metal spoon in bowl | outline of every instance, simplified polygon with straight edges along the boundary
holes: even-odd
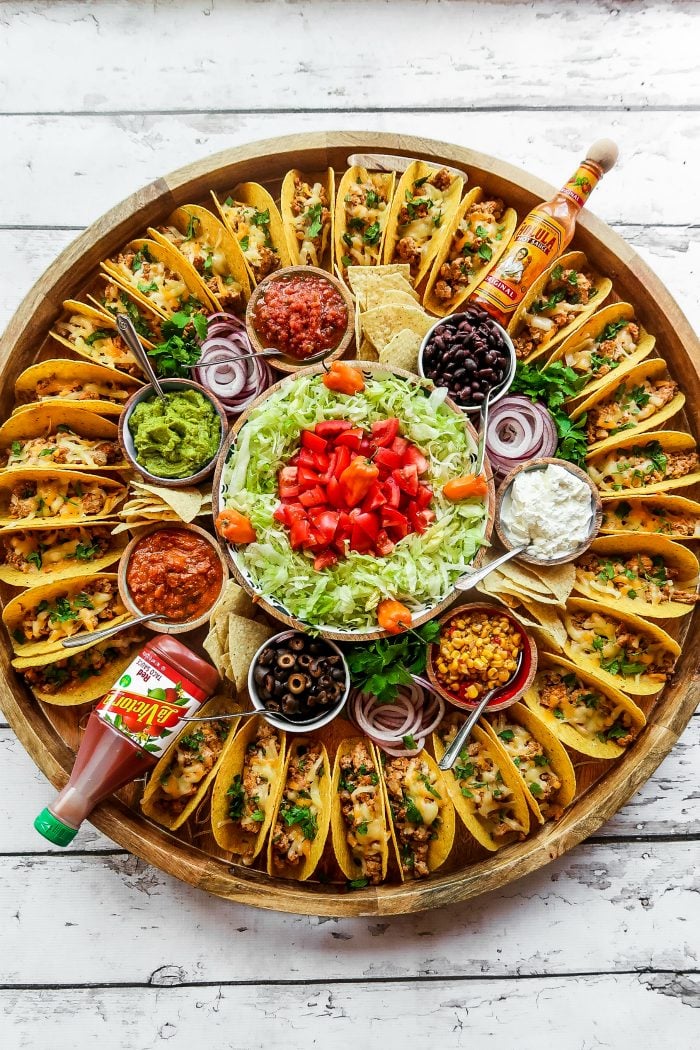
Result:
[[[499,684],[485,693],[477,705],[469,715],[466,721],[460,728],[438,763],[439,769],[446,771],[452,768],[469,737],[473,728],[494,696],[503,691],[510,685],[517,676],[521,668],[523,659],[523,650],[521,649],[514,669],[507,682]]]
[[[527,549],[527,545],[522,545],[509,550],[495,559],[478,568],[468,571],[458,578],[454,585],[456,590],[465,591],[472,589],[475,585],[488,576],[491,572],[518,555]]]
[[[299,366],[304,367],[322,360],[330,354],[332,350],[325,350],[304,359],[297,359],[276,348],[267,348],[260,351],[243,352],[239,354],[233,354],[229,357],[220,357],[201,363],[197,362],[181,366],[187,369],[195,369],[212,367],[243,359],[254,357],[280,357]]]
[[[116,318],[116,325],[121,336],[136,359],[139,365],[147,376],[161,402],[166,403],[165,394],[156,374],[149,356],[145,350],[130,318],[125,314],[118,314]]]
[[[293,720],[279,712],[268,712],[267,709],[254,709],[249,711],[230,713],[222,713],[221,715],[199,716],[195,715],[184,718],[181,722],[208,722],[224,720],[230,720],[236,718],[248,718],[255,715],[259,715],[264,718],[268,713],[288,722],[289,726],[301,726],[313,723],[320,717],[319,712],[310,718],[302,720]]]
[[[163,614],[156,614],[148,613],[93,632],[76,635],[63,639],[61,643],[64,648],[69,649],[76,648],[108,639],[129,628],[148,621],[166,620],[168,618]]]

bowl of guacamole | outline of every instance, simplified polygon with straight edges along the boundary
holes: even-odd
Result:
[[[166,402],[160,399],[150,385],[140,389],[127,404],[120,419],[119,436],[126,455],[136,470],[146,478],[165,486],[174,487],[196,484],[208,476],[213,470],[226,434],[227,418],[224,409],[212,395],[198,384],[188,380],[161,380]]]

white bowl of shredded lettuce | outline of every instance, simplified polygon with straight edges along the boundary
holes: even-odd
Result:
[[[263,598],[272,609],[294,619],[300,626],[352,640],[378,630],[376,609],[385,597],[401,601],[411,610],[414,622],[424,622],[453,591],[455,580],[470,567],[480,547],[487,542],[488,507],[484,499],[450,503],[441,492],[446,481],[473,472],[476,446],[461,412],[446,401],[447,391],[410,377],[398,375],[375,364],[365,372],[366,384],[362,392],[349,396],[328,390],[322,382],[323,372],[296,374],[272,389],[263,401],[249,411],[226,456],[219,483],[219,510],[233,507],[250,518],[258,538],[253,544],[228,548],[230,560],[249,590]],[[430,463],[422,479],[433,488],[436,520],[423,534],[413,533],[398,542],[390,554],[382,557],[351,551],[335,565],[319,572],[313,569],[313,557],[291,549],[287,528],[272,517],[279,502],[277,474],[299,448],[301,431],[327,419],[347,419],[368,430],[374,421],[394,416],[401,420],[400,434],[418,446]]]

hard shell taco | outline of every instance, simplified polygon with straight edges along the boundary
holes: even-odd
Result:
[[[51,330],[50,335],[61,344],[85,359],[93,363],[123,372],[139,380],[143,380],[143,373],[138,363],[118,332],[113,318],[96,307],[73,300],[67,300],[63,302],[64,313]],[[147,346],[152,346],[149,340]]]
[[[146,304],[140,299],[135,299],[130,292],[117,283],[107,273],[99,273],[86,291],[86,297],[95,305],[98,310],[114,321],[119,314],[127,314],[142,342],[149,348],[163,342],[162,326],[163,318],[150,303]]]
[[[120,415],[127,401],[143,385],[137,379],[101,365],[65,359],[50,359],[31,365],[20,374],[15,383],[15,398],[18,403],[12,414],[23,412],[38,402],[63,407],[76,407],[102,415]]]
[[[433,261],[447,234],[460,202],[464,181],[452,172],[421,161],[413,161],[398,181],[389,219],[384,245],[383,263],[409,263],[411,282],[416,288],[428,274]]]
[[[394,757],[383,755],[381,772],[391,833],[402,881],[426,877],[441,866],[447,859],[453,846],[455,830],[454,808],[450,801],[446,776],[440,771],[432,757],[424,750],[412,757]]]
[[[325,173],[312,175],[293,168],[286,174],[281,189],[280,209],[285,232],[289,257],[292,265],[310,265],[333,272],[333,233],[335,190],[335,178],[333,169],[329,167]]]
[[[349,266],[377,266],[381,260],[396,178],[395,173],[369,172],[363,167],[355,166],[348,169],[342,177],[337,190],[334,221],[335,263],[341,277],[347,281],[347,270]]]
[[[58,706],[76,706],[95,700],[107,692],[112,683],[123,673],[148,636],[147,632],[139,625],[127,629],[107,640],[71,650],[69,656],[66,649],[29,657],[17,657],[12,662],[12,666],[21,672],[37,699]]]
[[[374,885],[384,881],[387,873],[389,828],[387,823],[386,804],[379,771],[379,764],[374,746],[366,737],[351,737],[340,742],[336,754],[332,778],[331,827],[334,852],[339,865],[347,879],[353,882],[359,880]]]
[[[23,469],[0,472],[0,527],[36,527],[74,524],[106,518],[126,496],[126,487],[113,479],[72,470],[47,470]]]
[[[211,807],[212,830],[217,843],[223,849],[234,854],[245,865],[251,864],[260,853],[265,842],[282,788],[286,746],[286,733],[269,724],[261,717],[247,719],[220,765],[213,788]]]
[[[219,219],[206,209],[195,205],[184,205],[170,214],[163,224],[148,231],[155,241],[168,246],[173,246],[195,271],[205,286],[209,297],[219,310],[242,314],[250,294],[250,279],[237,241]]]
[[[249,182],[239,184],[229,194],[221,195],[221,201],[212,190],[212,197],[225,225],[238,244],[251,280],[254,286],[270,273],[280,268],[289,266],[291,262],[282,218],[273,198],[265,188],[257,183]]]
[[[653,695],[662,689],[670,677],[681,650],[679,644],[659,627],[635,614],[618,610],[588,599],[570,598],[564,616],[568,639],[564,646],[565,654],[580,667],[596,675],[602,682],[632,695]]]
[[[576,789],[575,771],[566,751],[557,737],[538,716],[521,703],[517,703],[507,709],[497,713],[482,723],[487,732],[498,742],[516,767],[522,778],[525,798],[536,821],[541,824],[549,820],[558,819],[573,800]]]
[[[432,313],[442,317],[456,311],[481,281],[487,272],[500,258],[512,237],[517,221],[517,212],[512,208],[508,208],[500,198],[487,197],[482,188],[477,186],[467,193],[460,204],[449,226],[433,263],[422,304]]]
[[[571,414],[573,421],[586,414],[586,439],[589,453],[608,447],[610,440],[623,433],[629,437],[660,426],[679,412],[685,403],[685,395],[680,391],[678,383],[669,377],[666,364],[661,358],[645,360],[621,374],[612,373],[610,382],[591,395],[578,405]]]
[[[63,639],[90,632],[119,623],[130,617],[119,595],[117,574],[112,573],[95,573],[30,588],[14,598],[5,606],[2,617],[17,655],[28,657],[61,650]]]
[[[116,282],[128,290],[132,297],[145,305],[149,305],[166,320],[179,312],[193,313],[215,309],[215,305],[198,273],[184,257],[170,244],[166,244],[150,239],[140,238],[131,241],[120,251],[102,263],[103,270]]]
[[[0,463],[4,468],[81,469],[96,471],[130,469],[118,440],[118,428],[113,422],[95,413],[76,407],[38,404],[12,416],[0,427]]]
[[[282,779],[282,786],[273,817],[267,852],[267,870],[269,875],[304,881],[312,875],[322,855],[329,830],[331,811],[331,780],[329,760],[325,746],[319,740],[301,737],[294,740],[287,753]]]
[[[579,328],[558,345],[547,361],[547,365],[557,361],[573,369],[577,375],[588,377],[585,384],[573,400],[579,401],[588,397],[610,382],[613,377],[619,378],[651,353],[655,344],[655,337],[648,334],[635,318],[634,306],[625,302],[612,303],[602,309],[597,309],[600,303],[596,302],[596,311]]]
[[[689,614],[698,600],[697,585],[699,568],[696,556],[687,548],[661,535],[646,535],[637,537],[619,535],[600,537],[595,540],[589,549],[576,560],[574,590],[586,598],[603,602],[612,610],[620,610],[653,619],[675,618]]]
[[[236,720],[228,719],[197,722],[185,726],[177,735],[150,774],[140,805],[146,817],[171,830],[181,827],[201,802],[235,739]],[[197,713],[207,717],[231,712],[233,708],[230,698],[218,696],[208,701]]]
[[[547,353],[580,328],[591,314],[604,302],[612,288],[612,280],[599,274],[590,266],[584,252],[568,252],[555,261],[533,284],[512,317],[507,330],[513,342],[518,361],[531,361]]]
[[[587,455],[587,470],[603,497],[612,496],[616,498],[643,493],[659,493],[700,483],[700,463],[694,438],[689,433],[670,431],[655,431],[636,436],[623,434],[607,442],[605,446]]]
[[[603,513],[600,530],[601,534],[638,534],[663,535],[671,539],[686,541],[700,538],[700,503],[680,496],[660,494],[656,496],[634,496],[618,499],[606,499],[603,503]]]
[[[484,848],[492,852],[511,842],[522,840],[529,832],[530,818],[521,776],[500,743],[481,727],[475,726],[468,741],[451,770],[445,774],[448,792],[457,812],[469,832]],[[444,720],[432,736],[437,761],[442,757],[464,720],[463,716],[455,712]]]
[[[128,542],[128,535],[112,536],[111,531],[115,522],[95,522],[57,527],[49,525],[23,528],[6,528],[0,531],[0,581],[15,587],[23,588],[52,583],[82,575],[87,571],[98,572],[117,562]]]
[[[646,723],[645,715],[629,697],[591,672],[564,658],[547,653],[540,653],[537,675],[523,697],[525,703],[568,748],[597,759],[613,759],[619,757],[634,740]]]

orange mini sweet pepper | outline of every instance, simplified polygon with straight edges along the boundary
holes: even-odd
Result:
[[[482,474],[477,475],[468,475],[451,480],[446,483],[443,488],[443,493],[446,498],[453,501],[457,501],[486,496],[488,489],[488,485],[486,479]]]
[[[397,600],[389,599],[384,599],[379,604],[377,611],[377,617],[379,626],[384,630],[392,634],[398,634],[402,631],[410,628],[412,618],[410,610],[403,604]]]
[[[255,542],[257,538],[255,530],[247,517],[233,508],[222,510],[216,520],[216,529],[220,536],[229,542],[237,544],[244,544]]]
[[[349,395],[361,392],[365,387],[364,379],[361,370],[342,360],[333,362],[323,376],[322,382],[328,389]]]
[[[379,468],[363,456],[357,456],[343,472],[340,476],[339,481],[343,495],[349,507],[353,507],[362,502],[379,475]]]

